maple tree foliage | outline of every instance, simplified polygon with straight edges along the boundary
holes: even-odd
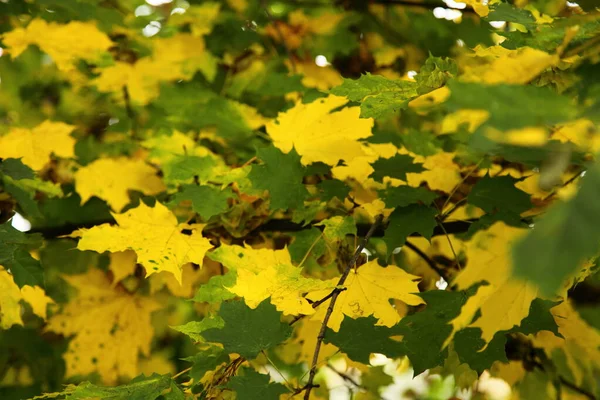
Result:
[[[0,398],[117,399],[375,399],[407,398],[600,399],[600,169],[600,10],[594,0],[386,1],[12,0],[0,2],[0,218]]]

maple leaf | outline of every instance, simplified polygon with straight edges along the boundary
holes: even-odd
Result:
[[[55,302],[46,295],[45,291],[40,286],[32,286],[26,285],[20,288],[14,281],[12,275],[0,265],[0,328],[7,329],[14,325],[23,325],[21,303],[22,300],[31,306],[33,313],[43,319],[47,318],[47,306]]]
[[[130,202],[128,190],[136,190],[148,195],[155,195],[166,189],[155,169],[142,160],[130,159],[121,157],[115,159],[109,158],[99,159],[78,170],[75,174],[76,189],[81,198],[83,204],[93,196],[103,199],[116,211],[120,211]]]
[[[389,299],[398,299],[409,305],[415,305],[424,304],[423,299],[414,293],[419,293],[418,285],[419,277],[407,273],[396,266],[380,267],[377,260],[373,260],[351,271],[344,285],[346,289],[339,294],[334,310],[327,326],[337,332],[345,315],[354,319],[372,315],[378,320],[376,325],[392,326],[400,321],[400,316],[395,308],[389,303]],[[328,295],[328,291],[310,292],[307,297],[311,300],[317,301]],[[310,319],[322,320],[325,313],[325,307],[321,307]],[[337,278],[330,281],[337,282]]]
[[[550,310],[558,327],[559,336],[547,331],[543,331],[539,332],[532,337],[535,346],[544,349],[549,358],[555,356],[558,349],[562,350],[569,371],[574,377],[576,385],[581,385],[585,379],[585,375],[590,374],[595,370],[600,367],[600,334],[597,329],[591,326],[582,318],[569,301],[564,301]]]
[[[280,315],[270,303],[265,300],[255,309],[248,308],[242,301],[230,301],[222,304],[219,313],[225,323],[224,328],[213,328],[205,331],[201,334],[207,341],[222,343],[225,350],[231,353],[237,353],[248,359],[256,357],[261,351],[269,349],[286,340],[291,334],[292,330],[289,325],[280,322]]]
[[[45,320],[47,317],[47,309],[49,304],[54,304],[54,302],[51,298],[46,295],[45,290],[38,286],[32,286],[26,285],[21,288],[21,295],[24,301],[28,303],[31,307],[34,314]]]
[[[323,281],[318,279],[306,278],[302,276],[302,269],[291,265],[282,264],[278,265],[268,264],[257,274],[238,266],[236,284],[226,289],[243,298],[250,308],[255,308],[265,299],[271,296],[271,302],[275,307],[285,315],[312,314],[316,311],[311,305],[301,294],[319,290],[331,290],[336,286],[330,281]]]
[[[243,269],[250,272],[257,273],[261,272],[267,265],[291,265],[292,263],[289,251],[286,249],[276,250],[264,248],[256,249],[244,247],[236,245],[228,245],[222,244],[221,246],[207,254],[209,258],[222,264],[226,267],[234,270]]]
[[[241,400],[268,399],[278,400],[282,394],[287,393],[288,389],[280,383],[270,383],[270,379],[268,374],[261,374],[250,368],[245,368],[242,376],[234,376],[227,385],[228,388],[235,390],[238,395],[237,399]]]
[[[184,264],[191,262],[201,265],[205,254],[212,246],[208,239],[204,238],[200,232],[204,225],[177,224],[177,219],[165,206],[157,202],[154,207],[149,207],[142,203],[137,207],[122,214],[112,214],[119,226],[113,226],[106,224],[96,226],[90,229],[83,229],[75,233],[81,237],[77,249],[84,250],[93,250],[99,252],[109,251],[114,252],[132,250],[137,254],[138,262],[145,267],[147,276],[162,271],[166,271],[172,273],[180,284],[182,283],[182,268]],[[193,232],[188,235],[181,233],[185,229],[189,229]]]
[[[276,121],[267,124],[267,132],[273,140],[274,145],[285,153],[290,152],[294,147],[301,158],[302,164],[307,165],[319,161],[334,167],[341,160],[346,160],[365,155],[362,144],[357,140],[371,137],[372,119],[359,119],[360,109],[356,107],[348,107],[336,112],[331,111],[342,106],[348,102],[346,98],[331,95],[326,98],[317,100],[308,104],[297,103],[293,108],[283,113],[279,113]]]
[[[50,160],[52,154],[60,157],[69,158],[74,157],[74,150],[75,140],[70,135],[76,127],[60,122],[55,122],[47,120],[31,129],[21,128],[13,128],[5,135],[0,137],[0,157],[5,158],[21,158],[22,163],[37,171],[43,168]]]
[[[302,206],[306,197],[308,197],[308,191],[302,183],[303,173],[303,167],[300,162],[298,155],[293,149],[287,154],[282,153],[279,149],[272,147],[257,150],[257,155],[264,163],[260,165],[253,165],[248,177],[254,188],[269,191],[272,210],[293,208],[297,208]]]
[[[234,285],[224,287],[229,291],[243,298],[248,306],[254,309],[264,300],[271,296],[271,303],[280,311],[287,315],[308,314],[314,313],[314,309],[302,294],[313,291],[333,289],[334,285],[330,282],[317,279],[302,277],[302,268],[292,266],[290,255],[287,249],[281,250],[243,248],[239,246],[222,246],[207,255],[211,258],[221,263],[228,268],[235,270],[237,278]],[[208,296],[207,292],[202,296]]]
[[[68,377],[78,375],[87,375],[97,371],[105,383],[114,383],[119,376],[135,377],[138,373],[137,368],[139,353],[149,355],[150,347],[154,332],[150,319],[151,313],[159,308],[159,304],[150,298],[129,294],[120,289],[113,287],[103,271],[91,267],[86,274],[63,277],[70,285],[77,289],[77,295],[68,302],[61,312],[50,318],[46,330],[72,337],[67,352],[63,355],[66,365],[66,373]]]
[[[73,21],[67,24],[60,24],[36,18],[29,23],[26,28],[17,28],[3,35],[3,42],[9,49],[13,57],[17,57],[30,45],[36,45],[43,51],[52,57],[58,68],[68,72],[75,69],[74,63],[79,59],[94,60],[100,53],[108,50],[113,43],[106,34],[98,30],[95,24],[90,22]]]
[[[109,268],[113,275],[113,286],[117,285],[118,283],[126,277],[133,274],[135,270],[137,263],[136,265],[137,256],[135,252],[130,250],[119,252],[114,252],[110,253],[110,261]]]
[[[454,332],[468,326],[482,328],[482,338],[489,343],[497,332],[510,329],[519,324],[529,313],[531,303],[537,296],[538,290],[531,282],[511,279],[511,244],[525,234],[528,230],[511,227],[502,222],[496,222],[486,230],[477,232],[466,245],[465,251],[469,258],[466,268],[458,275],[454,282],[460,290],[466,289],[477,283],[487,282],[487,285],[480,286],[475,294],[469,298],[463,307],[459,316],[452,321]],[[473,322],[471,321],[479,309],[482,315]]]
[[[19,303],[22,298],[22,296],[18,286],[14,282],[11,275],[5,269],[0,269],[0,327],[3,329],[7,329],[16,324],[21,325],[23,324],[21,316],[21,308]]]
[[[142,58],[134,64],[130,64],[123,62],[117,62],[113,65],[100,69],[100,76],[92,82],[101,92],[113,92],[122,98],[122,88],[126,86],[133,102],[141,104],[146,104],[158,97],[161,82],[176,80],[190,80],[196,71],[201,70],[210,81],[214,78],[216,71],[216,60],[205,48],[204,39],[187,33],[180,33],[170,37],[157,39],[152,42],[153,51],[151,56]]]
[[[441,152],[434,155],[425,157],[421,156],[415,156],[414,162],[420,162],[426,171],[416,173],[410,172],[406,174],[408,185],[414,187],[419,187],[422,182],[426,182],[431,190],[440,190],[449,193],[461,182],[460,167],[453,161],[454,155],[451,153]]]

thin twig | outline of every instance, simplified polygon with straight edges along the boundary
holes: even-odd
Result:
[[[462,178],[460,182],[453,188],[446,200],[441,208],[442,213],[446,207],[453,196],[460,186],[477,170],[480,165],[484,160],[484,158],[482,158],[467,174],[466,176]]]
[[[450,248],[452,252],[459,269],[460,270],[462,270],[462,266],[460,264],[458,257],[451,240],[448,234],[445,230],[444,225],[440,222],[436,220],[436,222],[444,232]]]
[[[280,371],[272,360],[268,357],[267,353],[263,350],[261,350],[261,352],[274,369],[278,372],[281,377],[285,382],[287,384],[288,388],[293,388],[293,384],[292,386],[289,381],[286,378],[284,374]]]
[[[243,164],[238,168],[243,168],[251,164],[257,160],[257,158],[258,157],[254,156],[248,160]]]
[[[173,381],[174,380],[184,374],[188,372],[193,368],[191,367],[189,367],[179,372],[172,377]]]
[[[316,308],[326,301],[332,297],[334,292],[333,291],[321,299],[310,304],[314,310]],[[303,314],[295,317],[289,324],[290,326],[294,324],[299,320],[307,316]],[[339,288],[339,292],[347,290],[345,289],[347,288]]]
[[[563,188],[574,182],[577,178],[579,178],[584,170],[581,170],[573,176],[560,186],[560,188]],[[552,192],[543,198],[542,201],[545,201],[557,194],[557,190],[555,188]]]
[[[363,386],[357,382],[349,375],[336,369],[330,364],[326,364],[326,367],[333,371],[334,372],[344,380],[350,383],[356,387],[359,388],[363,388]]]
[[[450,279],[442,268],[441,268],[428,256],[424,252],[411,242],[405,241],[405,246],[413,251],[425,261],[429,266],[432,269],[442,278],[449,283]]]
[[[453,204],[447,211],[442,213],[438,218],[439,221],[442,222],[445,220],[465,202],[467,201],[467,197],[464,197]]]
[[[125,106],[126,111],[127,115],[131,122],[131,131],[132,137],[136,138],[138,132],[137,119],[135,113],[131,104],[131,99],[129,91],[127,85],[123,85],[123,94]]]
[[[299,264],[298,267],[301,267],[308,258],[310,254],[316,245],[324,235],[324,232],[320,232],[322,233],[315,239]]]
[[[315,347],[313,358],[308,381],[306,385],[306,391],[304,397],[305,400],[309,400],[311,391],[314,386],[314,380],[316,373],[319,354],[322,343],[324,339],[328,322],[332,314],[338,297],[342,290],[340,289],[343,285],[349,274],[352,268],[356,263],[362,252],[378,225],[382,222],[383,216],[379,215],[356,250],[351,260],[349,261],[338,282],[335,289],[333,289],[330,302],[322,323]]]
[[[572,390],[580,394],[581,394],[591,400],[597,400],[597,397],[592,393],[582,388],[567,380],[561,376],[558,377],[559,381],[562,385],[567,387]]]

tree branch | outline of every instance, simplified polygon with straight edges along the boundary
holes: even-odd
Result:
[[[348,276],[352,268],[356,263],[362,251],[365,247],[371,237],[382,220],[383,216],[379,215],[357,248],[352,258],[348,263],[337,284],[335,289],[333,289],[330,302],[321,326],[314,352],[313,358],[305,393],[304,399],[309,400],[311,391],[314,386],[314,380],[316,373],[319,353],[325,334],[328,322],[333,312],[339,294],[343,291],[341,288]]]
[[[41,226],[32,228],[28,233],[41,233],[46,239],[50,239],[69,234],[78,229],[85,228],[89,228],[106,223],[115,223],[113,218],[103,220],[89,221],[81,223],[74,223],[56,226]],[[314,225],[322,221],[315,221],[305,225],[293,222],[289,219],[272,219],[258,227],[247,235],[248,236],[262,232],[298,232],[316,227],[321,230],[325,227]],[[441,223],[445,230],[437,226],[434,229],[433,236],[438,236],[445,235],[446,231],[449,234],[458,234],[467,232],[471,224],[477,221],[477,219],[454,221]],[[371,226],[367,224],[357,224],[357,236],[365,236]],[[374,237],[383,237],[385,232],[385,227],[379,226],[371,236]],[[413,238],[421,236],[416,234],[412,234]]]
[[[450,283],[450,279],[444,270],[438,266],[435,262],[420,249],[409,241],[405,241],[405,246],[410,249],[423,259],[429,266],[432,269],[442,278],[447,282]]]
[[[129,91],[127,85],[123,85],[123,94],[125,105],[127,115],[131,122],[131,134],[133,138],[136,138],[138,133],[137,118],[131,104],[131,100]]]

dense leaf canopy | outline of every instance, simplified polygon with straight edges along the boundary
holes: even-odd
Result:
[[[600,162],[600,9],[596,1],[534,0],[310,0],[288,1],[230,0],[0,0],[0,302],[0,398],[117,399],[368,399],[391,398],[600,399]]]

